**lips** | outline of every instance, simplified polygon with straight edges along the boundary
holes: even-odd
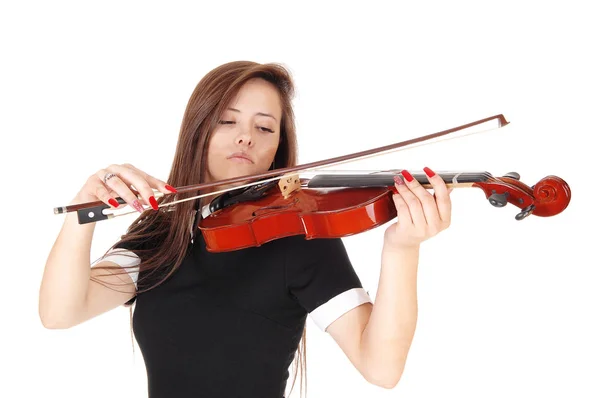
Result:
[[[254,163],[252,159],[245,153],[241,152],[237,152],[232,154],[228,157],[228,159],[232,159],[240,161],[247,161],[251,163]]]

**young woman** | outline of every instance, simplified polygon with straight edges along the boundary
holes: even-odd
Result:
[[[306,239],[299,235],[275,240],[261,246],[220,253],[208,252],[196,225],[209,213],[209,197],[167,205],[174,200],[192,197],[194,193],[180,194],[173,188],[258,173],[296,165],[296,140],[292,100],[295,86],[287,70],[280,65],[233,61],[211,70],[198,84],[185,111],[173,163],[167,182],[158,179],[129,164],[110,166],[91,175],[71,203],[100,200],[117,208],[116,196],[141,213],[122,238],[101,259],[90,266],[89,257],[95,223],[79,225],[75,214],[69,213],[47,260],[41,286],[39,307],[42,324],[48,328],[69,328],[122,305],[135,305],[132,329],[143,354],[148,376],[149,397],[284,397],[292,359],[302,362],[306,318],[310,316],[322,331],[328,332],[367,381],[385,388],[393,388],[401,378],[415,329],[417,317],[416,282],[420,243],[450,226],[451,204],[447,187],[439,176],[425,168],[436,195],[427,192],[406,170],[396,180],[394,200],[399,218],[385,230],[379,287],[374,300],[366,293],[350,262],[341,239]],[[155,191],[167,194],[157,201]],[[130,189],[132,185],[140,193],[139,197]]]

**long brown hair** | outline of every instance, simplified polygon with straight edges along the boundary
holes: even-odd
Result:
[[[290,73],[283,65],[272,63],[263,64],[247,61],[236,61],[221,65],[210,71],[200,80],[190,98],[184,113],[172,166],[167,182],[174,187],[192,185],[202,183],[207,170],[207,153],[210,134],[215,128],[222,113],[244,84],[250,79],[261,78],[273,84],[279,93],[282,108],[281,137],[274,161],[273,168],[284,168],[297,165],[297,148],[295,118],[292,105],[295,89]],[[110,248],[129,243],[135,244],[135,249],[131,249],[141,260],[138,279],[138,293],[150,290],[162,283],[176,271],[185,257],[190,239],[190,228],[194,226],[195,214],[203,203],[199,198],[178,203],[172,208],[165,206],[156,211],[149,209],[130,225],[125,234]],[[306,324],[298,347],[294,365],[295,369],[292,390],[295,383],[298,369],[301,366],[301,380],[306,378]],[[195,191],[182,194],[170,195],[158,199],[160,204],[195,196]],[[148,278],[159,282],[151,283],[146,287],[140,288]],[[119,267],[105,266],[104,268],[119,269]],[[133,304],[134,298],[127,304]],[[302,383],[299,389],[302,395]],[[130,306],[130,320],[132,315]]]

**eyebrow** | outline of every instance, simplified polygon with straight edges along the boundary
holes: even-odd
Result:
[[[272,115],[267,113],[259,112],[258,112],[254,115],[257,115],[269,117],[273,118],[276,122],[278,120]],[[241,112],[240,110],[233,108],[229,107],[228,110],[231,110],[237,112]]]

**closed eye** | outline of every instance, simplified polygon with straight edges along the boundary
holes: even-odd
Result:
[[[274,133],[274,130],[271,129],[266,127],[258,126],[256,126],[260,129],[265,132]],[[235,121],[219,120],[218,124],[235,124]]]

